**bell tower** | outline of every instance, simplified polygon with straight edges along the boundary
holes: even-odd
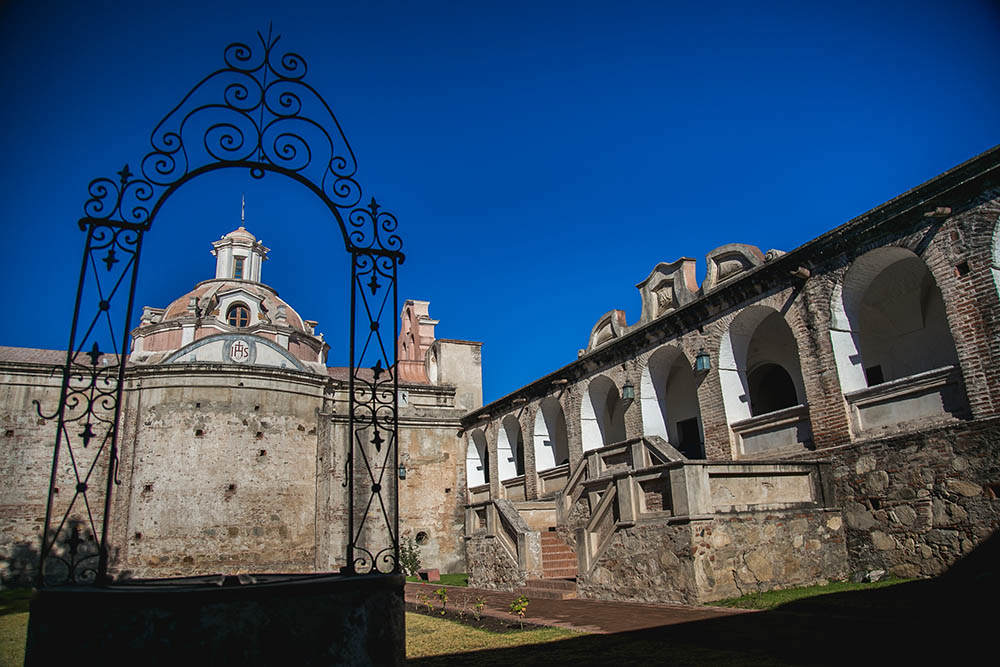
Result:
[[[226,280],[242,280],[254,282],[261,282],[261,266],[269,251],[255,236],[245,229],[245,197],[241,203],[241,223],[238,229],[223,236],[219,241],[213,242],[212,254],[217,257],[217,262],[215,278]]]

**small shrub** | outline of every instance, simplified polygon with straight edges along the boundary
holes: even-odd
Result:
[[[481,620],[482,614],[486,601],[485,597],[478,597],[475,602],[473,606],[473,616],[477,622]]]
[[[530,601],[526,596],[522,594],[511,603],[509,607],[511,613],[516,614],[518,617],[521,629],[523,630],[523,618],[527,607]]]
[[[447,591],[443,586],[435,591],[435,594],[441,603],[442,607],[442,614],[443,616],[447,606],[448,598]]]
[[[405,576],[416,576],[417,572],[421,568],[420,555],[420,547],[411,536],[406,536],[400,543],[400,566]]]

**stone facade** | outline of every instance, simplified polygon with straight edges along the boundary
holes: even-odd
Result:
[[[166,309],[146,308],[139,326],[132,332],[134,347],[126,372],[119,436],[119,483],[114,488],[111,568],[120,576],[161,577],[258,572],[332,572],[345,565],[348,498],[343,484],[348,442],[348,369],[325,366],[327,347],[313,322],[302,318],[259,278],[267,250],[243,227],[212,244],[217,258],[216,278],[201,283]],[[466,491],[460,418],[482,403],[479,343],[436,339],[426,300],[405,302],[398,354],[408,373],[399,383],[399,460],[406,474],[399,482],[400,531],[420,544],[423,565],[447,572],[466,571],[462,531]],[[55,421],[40,418],[34,402],[48,415],[58,406],[65,352],[0,347],[0,471],[9,483],[0,488],[0,575],[5,583],[28,583],[37,563],[55,436]],[[55,498],[57,515],[73,498],[72,489],[60,488]],[[64,456],[59,479],[73,479]],[[73,515],[83,521],[86,510],[78,500]],[[240,259],[244,278],[233,276]],[[98,522],[103,508],[90,506]],[[92,479],[105,479],[100,468]]]
[[[577,360],[465,416],[468,469],[484,468],[483,478],[470,478],[470,503],[505,497],[520,502],[563,503],[589,453],[638,438],[660,437],[687,461],[831,461],[835,470],[836,504],[814,508],[816,512],[843,510],[844,527],[808,521],[801,543],[842,544],[816,551],[823,568],[776,568],[767,586],[778,587],[841,573],[885,569],[906,577],[940,573],[997,529],[997,434],[993,425],[1000,410],[1000,148],[995,148],[789,252],[731,243],[708,253],[706,279],[700,286],[694,283],[694,259],[660,263],[638,286],[643,309],[639,321],[629,325],[619,309],[600,317]],[[614,597],[626,590],[645,590],[663,568],[653,562],[625,573],[630,548],[653,557],[655,543],[679,531],[628,525],[616,541],[618,570],[581,559],[580,591]],[[594,506],[574,497],[557,524],[549,526],[572,544]],[[506,454],[499,443],[522,442],[523,475],[515,476],[497,461]],[[695,599],[687,573],[657,599]],[[789,544],[775,543],[772,561],[785,563],[798,538],[785,532]],[[714,580],[743,580],[738,562],[718,565],[733,572]],[[766,509],[752,509],[748,525],[768,525]],[[815,554],[797,551],[793,559],[807,562]],[[742,539],[762,540],[750,530]],[[847,560],[836,564],[838,548]],[[599,571],[600,584],[587,580]]]
[[[789,586],[808,585],[827,580],[843,579],[847,576],[843,525],[840,512],[788,510],[780,512],[733,513],[722,518],[678,523],[663,522],[639,525],[619,531],[591,573],[577,581],[579,592],[585,597],[642,602],[664,602],[691,604]]]

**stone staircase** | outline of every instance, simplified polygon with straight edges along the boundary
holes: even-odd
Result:
[[[550,530],[540,534],[541,541],[543,578],[527,580],[524,592],[528,598],[549,599],[576,599],[576,585],[575,578],[578,574],[577,557],[575,551],[561,539],[555,532]]]

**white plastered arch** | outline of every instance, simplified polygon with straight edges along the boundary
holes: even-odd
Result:
[[[625,440],[624,416],[618,388],[608,376],[600,375],[590,381],[581,402],[581,427],[582,449],[587,451]]]
[[[720,341],[718,368],[727,422],[732,424],[752,417],[748,372],[761,363],[773,363],[782,367],[792,379],[799,403],[804,403],[805,395],[796,341],[784,319],[777,310],[769,306],[758,305],[745,308],[731,322],[727,332]],[[775,345],[772,350],[756,351],[750,348],[770,341],[755,338],[761,326],[766,323],[769,327],[778,329],[785,341],[774,341],[779,344],[791,341],[791,347],[785,345],[783,349]]]
[[[467,457],[466,462],[467,482],[469,489],[486,484],[489,478],[488,463],[488,447],[486,437],[480,428],[470,433],[468,440]]]
[[[513,478],[519,475],[517,462],[520,451],[523,447],[523,440],[520,425],[515,415],[506,415],[502,421],[498,430],[497,449],[498,479],[501,481]]]
[[[533,447],[536,471],[542,471],[555,467],[568,459],[568,445],[566,423],[562,407],[557,399],[553,397],[547,397],[541,401],[535,419],[533,438]]]
[[[855,259],[831,294],[831,340],[842,392],[846,394],[869,386],[865,368],[878,365],[886,381],[958,362],[945,313],[943,300],[933,276],[921,258],[908,249],[896,247],[874,249]]]
[[[640,380],[640,406],[644,434],[660,436],[673,445],[679,441],[676,425],[678,421],[694,417],[700,419],[700,412],[693,372],[689,360],[678,347],[667,345],[657,349],[649,358],[643,369]]]

